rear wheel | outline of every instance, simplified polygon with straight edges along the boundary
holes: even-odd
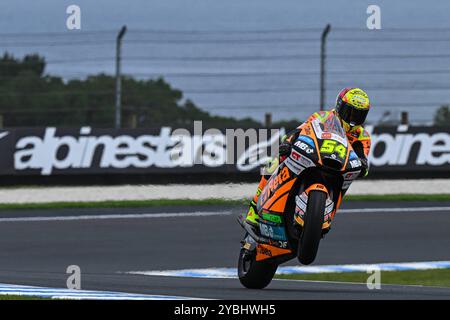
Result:
[[[308,202],[305,214],[303,230],[299,240],[298,253],[298,259],[302,264],[307,265],[311,264],[315,260],[318,250],[320,241],[322,237],[322,227],[324,220],[325,203],[328,195],[324,192],[315,190],[310,190],[308,198]]]
[[[252,252],[242,248],[240,252],[238,264],[238,276],[241,283],[245,287],[251,289],[262,289],[266,287],[271,281],[274,276],[277,269],[277,264],[264,261],[256,261],[256,252],[254,251]]]

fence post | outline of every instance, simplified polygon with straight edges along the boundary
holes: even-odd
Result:
[[[121,72],[120,68],[121,58],[121,45],[122,39],[127,29],[128,28],[124,25],[119,32],[117,36],[116,43],[116,90],[115,95],[116,99],[115,104],[115,128],[118,129],[121,127]]]
[[[324,110],[325,100],[325,90],[326,92],[325,83],[325,70],[326,46],[325,48],[327,36],[331,28],[330,24],[327,24],[322,33],[321,38],[321,42],[320,63],[320,110],[322,111]]]

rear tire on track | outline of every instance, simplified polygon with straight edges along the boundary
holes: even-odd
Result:
[[[318,250],[320,241],[322,237],[322,227],[324,220],[325,203],[327,198],[327,194],[321,191],[313,190],[309,192],[307,208],[305,213],[303,230],[299,240],[298,251],[298,260],[304,265],[309,265],[315,260]]]
[[[265,261],[256,261],[255,258],[256,255],[255,252],[250,253],[246,249],[242,248],[240,252],[238,263],[238,276],[240,281],[243,286],[249,289],[262,289],[266,287],[271,281],[274,276],[277,269],[278,265]]]

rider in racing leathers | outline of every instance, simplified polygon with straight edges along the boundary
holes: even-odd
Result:
[[[360,160],[363,168],[360,175],[363,177],[367,176],[369,167],[368,159],[371,143],[370,134],[364,129],[363,125],[370,109],[370,103],[368,95],[362,90],[358,88],[344,88],[337,96],[335,108],[329,111],[322,111],[312,114],[305,123],[317,118],[325,119],[330,116],[336,115],[340,119],[349,141]],[[286,159],[291,152],[291,145],[297,138],[303,124],[296,129],[290,132],[283,137],[279,149],[279,159],[275,159],[266,170],[267,175],[263,175],[258,186],[256,194],[252,200],[246,218],[246,222],[254,226],[258,224],[258,216],[256,208],[256,204],[259,196],[267,183],[269,177],[278,166],[278,164]]]

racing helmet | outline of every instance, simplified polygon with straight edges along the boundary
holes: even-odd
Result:
[[[343,126],[346,131],[349,131],[355,126],[363,125],[370,109],[370,103],[369,98],[366,92],[359,88],[343,88],[339,93],[336,100],[336,105],[335,110],[343,122]]]

